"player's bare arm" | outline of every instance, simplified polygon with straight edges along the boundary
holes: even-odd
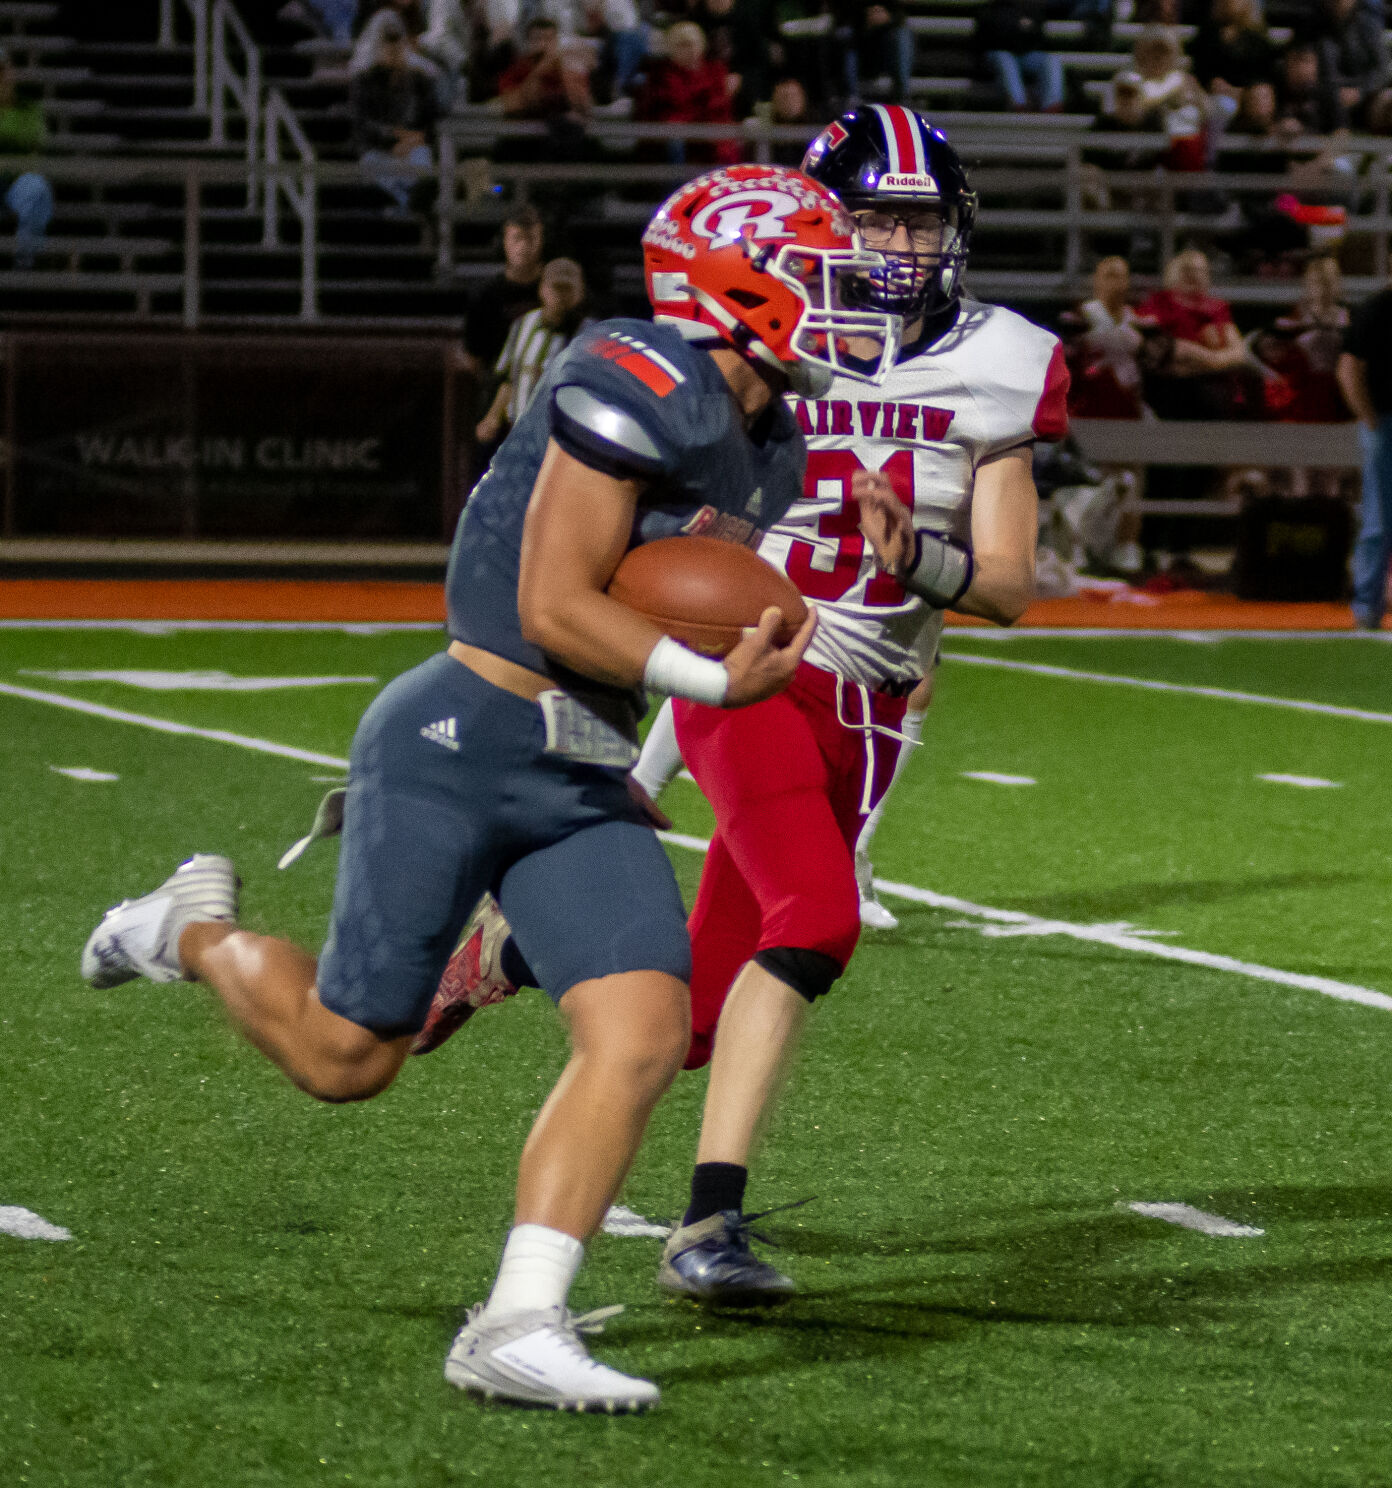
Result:
[[[971,535],[974,569],[971,585],[954,608],[1007,627],[1017,621],[1034,598],[1035,559],[1038,527],[1038,497],[1032,474],[1032,448],[1026,445],[983,462],[977,469],[973,488]]]
[[[604,592],[628,546],[642,485],[598,472],[553,444],[548,447],[528,509],[522,539],[518,603],[523,636],[567,666],[598,680],[627,688],[643,682],[649,659],[663,635],[651,622]],[[780,692],[791,681],[816,626],[813,611],[787,647],[774,641],[782,616],[771,608],[723,661],[728,678],[722,702],[727,707],[745,706]]]
[[[910,513],[896,495],[889,479],[879,472],[859,471],[852,477],[852,493],[860,506],[860,528],[874,549],[877,564],[933,603],[1008,625],[1018,619],[1033,597],[1038,498],[1032,478],[1032,453],[1027,445],[980,464],[973,487],[970,557],[965,549],[934,533],[915,533]]]

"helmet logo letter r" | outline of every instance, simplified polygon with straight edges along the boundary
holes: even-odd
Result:
[[[798,212],[802,205],[793,194],[776,190],[751,190],[720,197],[710,202],[692,219],[691,230],[697,235],[718,242],[736,243],[744,236],[752,236],[755,240],[792,239],[797,235],[787,226],[787,217]]]

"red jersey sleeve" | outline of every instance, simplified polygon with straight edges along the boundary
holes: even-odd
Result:
[[[1070,379],[1062,343],[1056,343],[1046,372],[1045,383],[1032,420],[1032,430],[1037,439],[1055,441],[1063,439],[1068,433],[1067,399]]]

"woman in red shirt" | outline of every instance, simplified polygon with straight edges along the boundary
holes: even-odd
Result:
[[[723,61],[707,57],[704,31],[693,22],[679,22],[669,27],[664,36],[664,56],[648,64],[646,82],[637,97],[633,116],[636,121],[663,123],[734,123],[732,96],[740,81],[730,75]],[[666,158],[673,162],[732,164],[740,159],[739,140],[693,143],[673,139],[667,143]]]
[[[1211,419],[1250,417],[1260,410],[1260,399],[1238,370],[1253,368],[1253,360],[1233,321],[1228,303],[1212,295],[1208,258],[1198,249],[1187,249],[1171,260],[1164,270],[1164,288],[1151,294],[1137,309],[1137,315],[1153,323],[1172,340],[1169,352],[1147,386],[1147,401],[1162,418]]]

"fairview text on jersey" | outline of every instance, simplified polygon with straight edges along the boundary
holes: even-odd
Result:
[[[796,400],[793,404],[794,415],[804,435],[853,435],[859,432],[862,436],[929,443],[939,441],[945,437],[953,417],[953,410],[916,403],[906,403],[821,399],[816,401]]]

